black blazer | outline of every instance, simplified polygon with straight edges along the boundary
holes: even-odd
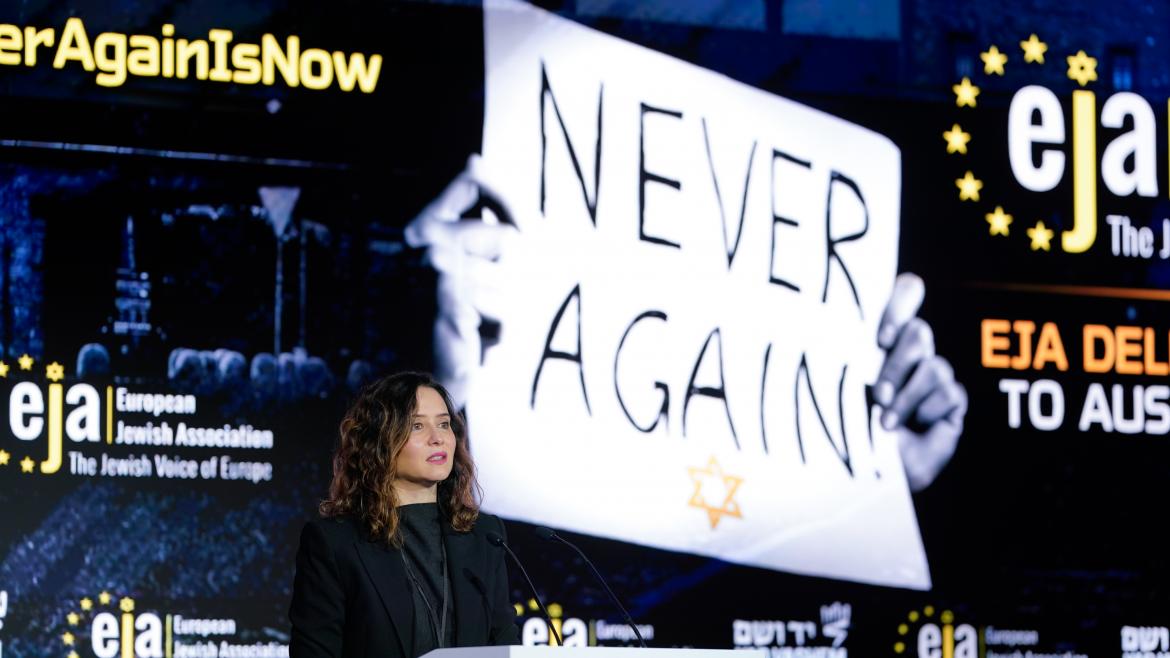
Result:
[[[399,549],[372,542],[354,519],[342,517],[307,522],[301,534],[289,617],[292,625],[290,652],[291,658],[344,657],[410,658],[413,645],[413,601]],[[490,544],[486,538],[489,531],[505,537],[503,524],[496,516],[481,514],[472,531],[465,533],[455,532],[445,521],[443,528],[452,590],[456,646],[476,646],[519,643],[519,637],[510,597],[503,549]]]

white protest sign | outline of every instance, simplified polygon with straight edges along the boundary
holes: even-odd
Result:
[[[625,42],[524,4],[490,1],[485,10],[486,105],[483,156],[520,228],[499,264],[507,293],[500,305],[501,336],[469,383],[468,408],[472,447],[486,494],[484,507],[507,517],[648,545],[797,573],[914,588],[930,588],[929,573],[895,439],[874,423],[865,397],[882,361],[875,334],[896,273],[900,185],[900,151],[882,135],[675,59]]]

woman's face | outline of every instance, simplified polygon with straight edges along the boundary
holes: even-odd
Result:
[[[441,395],[435,389],[421,385],[416,392],[416,409],[411,421],[409,437],[397,456],[397,476],[395,484],[403,503],[412,502],[423,502],[415,496],[424,494],[425,500],[433,501],[437,484],[448,477],[452,471],[456,441],[450,413]]]

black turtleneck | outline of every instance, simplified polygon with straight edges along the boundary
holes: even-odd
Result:
[[[442,530],[437,503],[418,503],[399,506],[400,528],[408,583],[411,588],[414,605],[413,638],[412,656],[420,656],[433,649],[453,646],[454,633],[453,604],[448,586],[444,583],[444,564],[445,560]],[[438,625],[442,623],[444,598],[446,598],[446,621],[442,641],[438,642]],[[428,607],[428,602],[434,613],[434,622]]]

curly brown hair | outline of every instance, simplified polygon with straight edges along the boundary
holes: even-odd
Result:
[[[352,516],[365,528],[371,538],[393,545],[400,545],[398,502],[393,486],[398,470],[397,457],[408,439],[413,415],[417,409],[417,389],[426,386],[439,393],[451,414],[451,427],[456,439],[451,476],[439,484],[437,496],[441,515],[458,532],[470,531],[478,516],[481,493],[468,447],[465,418],[455,410],[447,390],[428,373],[404,372],[385,377],[364,387],[341,420],[339,442],[333,458],[333,475],[327,499],[320,503],[319,510],[323,517]]]

